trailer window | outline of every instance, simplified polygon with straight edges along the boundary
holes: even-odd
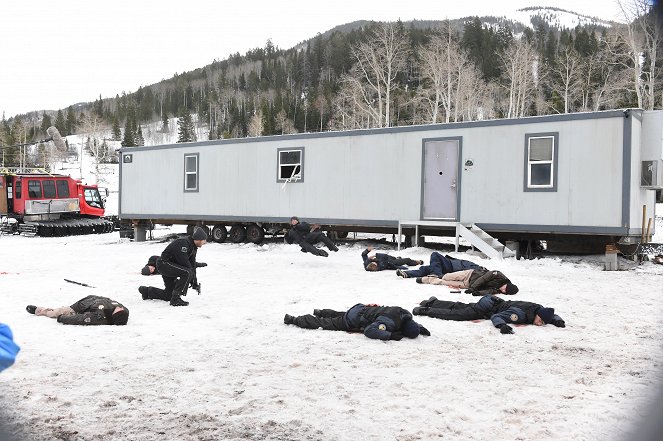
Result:
[[[277,182],[299,182],[303,181],[303,163],[304,151],[302,147],[301,149],[278,149],[278,169]]]
[[[557,141],[558,137],[557,133],[547,133],[543,134],[530,134],[526,135],[525,156],[526,163],[525,180],[525,191],[556,191],[557,157]]]
[[[60,198],[68,198],[70,195],[68,182],[65,180],[57,180],[56,183],[57,187],[57,191]]]
[[[198,191],[198,184],[199,154],[188,154],[184,156],[184,191]]]
[[[43,182],[42,180],[44,198],[56,198],[56,191],[55,182],[52,180],[44,180]]]
[[[20,199],[22,196],[22,181],[20,180],[16,180],[15,187],[15,197],[16,199]]]
[[[28,197],[31,198],[42,198],[42,191],[41,184],[39,180],[28,180]]]

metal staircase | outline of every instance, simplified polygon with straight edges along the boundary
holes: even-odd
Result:
[[[463,224],[459,222],[449,221],[439,221],[420,220],[416,221],[399,221],[398,230],[399,241],[397,246],[400,252],[400,238],[402,234],[402,226],[415,226],[415,246],[418,246],[419,226],[432,227],[454,227],[456,235],[455,250],[457,253],[459,245],[459,237],[465,239],[472,247],[477,249],[483,253],[489,258],[494,259],[501,259],[505,257],[510,257],[516,254],[506,247],[506,246],[474,224]]]
[[[459,223],[456,231],[458,237],[459,235],[469,242],[472,246],[478,249],[488,257],[492,259],[501,259],[505,257],[510,257],[515,255],[515,253],[506,247],[506,246],[474,224],[471,224],[467,227]]]

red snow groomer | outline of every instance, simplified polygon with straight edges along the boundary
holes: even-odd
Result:
[[[51,174],[34,169],[0,169],[0,231],[7,233],[21,233],[48,237],[113,232],[113,222],[103,218],[104,212],[104,202],[96,185],[85,185],[80,181],[64,175]]]

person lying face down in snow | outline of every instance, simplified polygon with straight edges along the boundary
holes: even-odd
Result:
[[[423,261],[406,258],[392,256],[384,253],[376,253],[372,256],[368,255],[374,248],[370,246],[364,250],[361,255],[363,260],[364,268],[367,271],[375,271],[392,270],[405,269],[409,266],[423,265]]]
[[[308,329],[316,329],[321,328],[325,330],[355,332],[362,332],[367,338],[385,340],[400,340],[404,337],[415,338],[420,335],[430,336],[430,332],[412,319],[412,314],[405,309],[395,306],[380,306],[373,304],[364,305],[360,303],[345,311],[337,311],[329,309],[315,309],[313,315],[293,316],[286,314],[284,318],[284,323]]]
[[[430,264],[413,270],[397,270],[397,276],[404,278],[415,278],[424,277],[430,275],[441,277],[447,273],[470,269],[485,269],[485,268],[471,261],[461,259],[457,259],[447,255],[443,255],[437,252],[433,252],[430,257]]]
[[[444,274],[440,279],[436,276],[427,276],[415,279],[417,283],[440,285],[444,285],[453,288],[459,288],[466,289],[465,293],[471,294],[475,296],[480,296],[492,294],[506,294],[511,295],[515,294],[519,291],[518,287],[509,280],[504,274],[499,271],[483,269],[470,269],[448,273]]]
[[[39,307],[30,304],[26,308],[27,312],[39,316],[44,316],[52,318],[56,318],[59,323],[70,325],[127,325],[129,314],[129,310],[119,302],[106,297],[90,295],[83,298],[70,306],[65,306],[57,308]]]
[[[565,321],[555,314],[553,308],[548,308],[536,303],[524,301],[507,301],[492,295],[486,295],[477,302],[468,304],[459,302],[441,301],[434,297],[421,302],[419,307],[413,308],[413,314],[446,320],[465,321],[484,319],[490,319],[495,327],[500,329],[501,334],[512,334],[513,330],[510,324],[533,324],[538,327],[547,324],[552,324],[557,327],[565,328]]]
[[[318,231],[321,226],[317,224],[311,225],[306,222],[300,222],[298,216],[292,216],[290,222],[290,229],[286,234],[284,239],[289,244],[297,243],[301,247],[301,251],[324,257],[328,256],[327,252],[314,246],[316,244],[320,242],[324,243],[330,251],[339,251],[336,246],[322,231]]]

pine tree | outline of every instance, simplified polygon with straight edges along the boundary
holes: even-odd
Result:
[[[67,135],[66,128],[66,122],[62,110],[58,110],[55,122],[55,126],[61,134],[62,136],[66,136]]]
[[[136,141],[136,135],[133,120],[128,116],[125,125],[124,136],[120,146],[125,147],[136,147],[135,139]]]
[[[69,106],[67,110],[66,127],[66,131],[67,135],[74,134],[76,129],[77,124],[77,120],[73,110],[73,106]]]
[[[162,125],[161,132],[164,133],[168,133],[169,131],[169,127],[168,112],[166,111],[164,111],[162,115]]]
[[[178,124],[178,143],[185,142],[191,142],[196,141],[195,129],[191,115],[188,110],[182,109],[179,116],[177,124]]]
[[[141,125],[138,125],[135,142],[136,146],[143,146],[145,145],[145,141],[142,133],[142,129]]]
[[[122,140],[121,139],[122,135],[120,125],[118,120],[117,117],[113,117],[112,126],[112,139],[116,141]]]
[[[47,129],[52,126],[52,120],[50,116],[44,112],[43,111],[42,118],[42,122],[40,127],[41,131],[44,136],[47,136]]]

